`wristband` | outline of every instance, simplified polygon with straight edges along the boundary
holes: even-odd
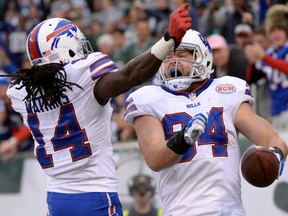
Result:
[[[170,52],[174,45],[174,40],[172,39],[171,38],[166,41],[164,37],[162,37],[156,44],[152,46],[151,51],[151,53],[155,55],[159,60],[164,60],[169,52]]]
[[[180,44],[180,42],[177,42],[175,37],[171,37],[168,31],[164,34],[164,38],[166,42],[167,41],[171,39],[174,41],[175,45],[174,44],[174,49],[173,50],[175,54],[177,48]]]
[[[283,151],[279,148],[275,146],[276,147],[270,147],[270,148],[274,154],[275,154],[278,159],[279,163],[279,172],[278,176],[277,180],[281,174],[282,176],[282,174],[284,167],[285,163],[284,165],[284,156]]]
[[[190,149],[191,145],[187,144],[184,138],[184,131],[186,127],[183,128],[183,129],[176,134],[171,137],[167,142],[167,147],[169,148],[175,153],[180,155],[184,154]]]

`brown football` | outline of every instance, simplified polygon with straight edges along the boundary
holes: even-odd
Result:
[[[278,176],[279,164],[279,162],[277,158],[273,152],[266,147],[254,146],[252,146],[244,153],[241,162],[241,171],[244,178],[247,182],[254,186],[259,187],[266,187],[272,184]]]

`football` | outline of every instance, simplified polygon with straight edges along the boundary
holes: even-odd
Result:
[[[275,154],[270,150],[266,147],[256,146],[252,146],[244,153],[241,162],[241,169],[242,175],[247,182],[254,186],[259,187],[266,187],[270,185],[278,178],[279,162]]]

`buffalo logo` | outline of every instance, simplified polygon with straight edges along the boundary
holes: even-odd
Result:
[[[217,85],[216,90],[217,92],[223,94],[228,94],[232,93],[236,91],[236,87],[230,84],[222,84],[218,86]]]
[[[195,93],[191,93],[189,96],[189,98],[191,101],[195,100],[197,96],[196,95]]]
[[[52,39],[53,39],[52,45],[51,46],[51,50],[52,50],[57,47],[62,35],[63,36],[65,35],[68,37],[72,38],[77,31],[77,27],[72,23],[68,21],[64,20],[62,21],[60,21],[55,29],[51,34],[47,35],[46,40],[47,42]]]
[[[207,48],[211,54],[212,50],[210,46],[210,45],[207,40],[202,34],[198,34],[198,35],[200,39]]]

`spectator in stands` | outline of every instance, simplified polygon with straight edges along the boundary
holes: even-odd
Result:
[[[146,21],[149,21],[144,19],[139,21],[138,21],[135,26],[136,28],[136,40],[137,42],[131,45],[127,48],[127,53],[129,56],[129,60],[130,58],[135,56],[152,46],[153,43],[154,45],[155,39],[151,34],[151,30],[148,22]]]
[[[140,20],[135,24],[136,30],[136,41],[130,45],[129,45],[125,51],[123,58],[126,64],[130,59],[131,59],[148,49],[154,44],[156,40],[155,37],[152,36],[151,33],[148,21],[145,19],[141,20]],[[147,81],[149,82],[144,83],[144,85],[152,82],[153,78],[152,78]]]
[[[249,47],[253,47],[249,45],[247,49],[243,49],[245,50],[245,54],[247,55],[249,63],[246,73],[246,80],[249,84],[254,83],[256,83],[263,78],[265,78],[265,74],[255,68],[256,56],[254,58],[254,55],[250,53],[247,53],[247,50],[249,50]],[[251,44],[258,44],[261,46],[262,50],[267,50],[271,44],[269,39],[268,39],[266,35],[265,27],[264,25],[260,25],[260,26],[255,27],[253,34],[253,40]]]
[[[265,27],[267,36],[271,42],[271,46],[266,51],[257,43],[252,44],[245,47],[245,52],[248,57],[250,62],[255,64],[256,68],[265,74],[269,84],[271,102],[271,121],[273,126],[277,129],[288,129],[288,85],[287,87],[288,79],[288,10],[288,5],[277,4],[270,7],[267,13],[267,17],[265,23]]]
[[[245,75],[248,64],[248,61],[243,50],[237,46],[228,44],[224,37],[218,34],[214,34],[207,37],[207,41],[208,41],[212,49],[213,54],[214,74],[212,74],[213,77],[217,77],[218,78],[226,75],[231,76],[237,77],[243,79],[245,79]]]
[[[99,36],[99,37],[96,43],[97,43],[98,50],[97,51],[107,54],[108,56],[112,56],[114,52],[115,42],[113,36],[110,34],[106,33]]]
[[[135,1],[129,8],[126,13],[127,15],[125,19],[125,23],[123,23],[122,21],[121,26],[123,26],[125,24],[125,36],[128,42],[132,44],[133,43],[137,43],[137,39],[136,26],[138,21],[143,20],[148,20],[148,15],[146,11],[145,10],[144,4],[139,1]]]
[[[129,192],[130,196],[133,198],[133,202],[132,207],[123,211],[123,215],[126,216],[161,216],[162,214],[162,209],[160,208],[157,209],[153,204],[153,199],[155,192],[155,188],[156,186],[154,181],[152,177],[142,174],[140,174],[135,176],[128,182]]]
[[[8,163],[10,159],[16,155],[18,151],[33,150],[33,144],[31,135],[29,129],[23,124],[22,119],[19,113],[17,113],[12,109],[10,100],[5,93],[10,82],[10,79],[5,79],[1,78],[0,81],[0,126],[1,130],[0,135],[0,154],[4,163]]]
[[[206,21],[204,22],[209,24],[208,29],[214,29],[214,33],[216,33],[215,30],[218,30],[221,35],[226,39],[229,44],[235,43],[234,30],[237,25],[241,23],[245,23],[249,25],[254,26],[254,13],[251,6],[248,1],[244,0],[240,0],[226,1],[226,5],[221,7],[220,0],[214,0],[209,3],[206,9],[202,18]]]
[[[113,109],[112,124],[114,123],[115,127],[112,126],[112,133],[115,138],[114,137],[113,142],[121,141],[119,142],[126,142],[130,140],[135,140],[136,138],[135,132],[133,127],[125,122],[123,117],[124,115],[124,105],[126,98],[126,94],[124,93],[112,99],[111,104]],[[98,38],[97,43],[98,51],[99,51],[106,54],[111,57],[114,62],[119,68],[125,65],[122,61],[122,65],[118,65],[119,61],[114,61],[114,51],[116,46],[116,42],[114,38],[111,34],[103,34]]]
[[[113,60],[119,68],[125,65],[125,63],[123,59],[123,56],[127,48],[128,44],[128,43],[125,36],[125,32],[122,28],[118,28],[114,30],[112,34],[114,38],[115,43],[114,52],[113,57],[112,55]]]
[[[255,104],[255,111],[262,117],[266,119],[270,119],[271,100],[269,94],[269,85],[267,79],[265,78],[265,74],[255,68],[255,63],[254,65],[255,60],[250,60],[250,58],[248,58],[249,63],[246,73],[246,79],[247,83],[256,85],[256,92],[254,93],[255,99],[256,97]],[[270,42],[266,35],[265,29],[264,25],[259,25],[254,28],[253,33],[253,39],[252,43],[256,43],[260,45],[261,46],[263,50],[268,50],[266,49],[270,46]],[[254,61],[252,62],[250,64],[250,61]]]
[[[6,108],[5,103],[3,99],[0,99],[0,141],[3,140],[8,139],[11,135],[11,131],[7,124],[8,114]],[[2,82],[0,79],[0,83],[1,82],[3,83],[3,79]],[[4,80],[5,83],[7,81],[5,80]]]
[[[25,44],[27,35],[28,35],[25,28],[26,26],[26,19],[23,15],[19,14],[18,14],[17,18],[18,22],[17,26],[15,27],[14,31],[9,34],[9,38],[8,40],[10,55],[13,62],[17,67],[21,67],[21,64],[22,58],[25,52]]]
[[[251,44],[253,39],[253,32],[251,27],[247,24],[242,23],[237,25],[234,31],[235,39],[236,44],[241,48],[244,50],[244,48],[247,44]]]
[[[150,8],[145,9],[146,12],[149,17],[148,20],[150,27],[152,36],[157,37],[155,38],[160,39],[163,34],[165,30],[167,27],[168,23],[167,21],[172,10],[169,4],[169,0],[156,0],[155,3],[155,7],[153,8],[148,9]]]
[[[260,25],[256,27],[255,26],[253,33],[253,42],[257,43],[265,50],[269,47],[271,43],[270,44],[270,40],[267,38],[266,34],[265,27],[264,25]]]
[[[4,72],[9,74],[15,71],[16,71],[17,68],[15,64],[11,61],[2,45],[0,43],[0,70],[3,70]]]
[[[199,17],[201,25],[199,27],[199,32],[206,36],[213,34],[219,33],[219,29],[213,24],[213,13],[214,13],[220,9],[221,5],[219,0],[210,0],[207,4],[200,18]]]
[[[112,122],[115,123],[115,130],[114,132],[116,136],[117,141],[120,142],[125,142],[132,141],[137,139],[134,127],[130,125],[125,121],[123,117],[125,112],[124,108],[124,104],[125,100],[127,97],[124,93],[116,98],[115,99],[114,103],[117,103],[113,110]]]
[[[98,0],[98,2],[102,2],[98,5],[100,5],[100,10],[97,11],[97,13],[94,13],[93,16],[102,23],[107,24],[116,23],[121,19],[123,15],[123,11],[121,10],[117,7],[116,6],[115,0]],[[95,2],[97,2],[96,0]]]
[[[84,29],[85,33],[86,36],[87,34],[87,38],[91,44],[93,50],[98,50],[97,43],[98,38],[102,35],[103,31],[103,26],[101,22],[96,19],[92,18],[91,18],[89,22],[89,26],[88,26]]]
[[[193,20],[195,16],[196,18],[195,22],[197,22],[197,28],[194,28],[194,23],[192,28],[200,32],[205,35],[210,33],[211,34],[214,32],[208,32],[208,24],[205,19],[203,19],[206,8],[208,6],[209,2],[208,0],[190,0],[192,8],[196,11],[195,12],[194,17],[192,17]]]
[[[2,78],[0,80],[0,153],[2,156],[2,160],[6,163],[14,156],[15,156],[18,151],[31,150],[33,146],[30,131],[24,125],[21,118],[20,114],[12,110],[10,99],[6,96],[6,91],[11,79],[6,78],[6,79]],[[14,72],[17,68],[15,64],[11,61],[6,52],[2,46],[0,46],[0,63],[1,61],[0,69],[3,70],[1,73],[6,73],[10,74]]]

